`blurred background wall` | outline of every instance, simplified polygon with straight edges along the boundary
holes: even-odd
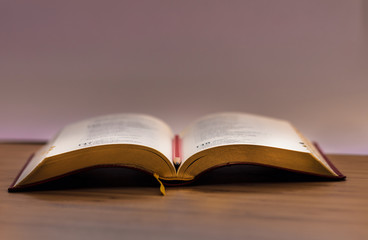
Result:
[[[21,140],[48,139],[67,123],[103,114],[122,112],[136,112],[150,114],[163,119],[178,132],[193,120],[206,114],[223,111],[238,111],[258,114],[289,120],[308,137],[319,142],[328,153],[345,153],[368,154],[368,43],[367,39],[368,23],[368,1],[344,0],[210,1],[77,1],[27,1],[1,0],[0,8],[0,140]]]

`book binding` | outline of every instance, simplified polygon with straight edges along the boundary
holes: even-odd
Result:
[[[181,139],[179,136],[180,135],[175,135],[172,141],[172,149],[173,157],[172,155],[173,163],[177,166],[179,166],[181,164],[182,158]]]

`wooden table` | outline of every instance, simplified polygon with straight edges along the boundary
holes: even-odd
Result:
[[[1,186],[0,199],[0,239],[161,239],[284,239],[368,239],[368,156],[330,155],[332,161],[347,177],[347,181],[322,181],[277,170],[253,167],[229,168],[208,174],[192,185],[181,187],[167,187],[167,197],[160,196],[156,181],[150,177],[131,170],[98,170],[70,177],[45,186],[32,192],[8,193],[7,188],[23,165],[28,156],[41,146],[36,144],[0,144],[0,182]]]

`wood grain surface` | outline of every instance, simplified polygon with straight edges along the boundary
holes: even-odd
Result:
[[[329,155],[330,159],[347,177],[346,181],[325,181],[321,179],[289,173],[283,171],[265,168],[248,166],[227,167],[210,172],[191,185],[167,188],[167,197],[160,196],[157,182],[150,176],[132,170],[120,169],[101,169],[75,175],[42,186],[27,192],[8,193],[7,189],[30,154],[39,148],[39,144],[0,144],[0,182],[1,186],[0,199],[0,239],[226,239],[368,239],[368,156]]]

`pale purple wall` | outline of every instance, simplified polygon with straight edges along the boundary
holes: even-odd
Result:
[[[118,112],[140,112],[154,115],[168,122],[177,131],[196,118],[209,113],[221,111],[241,111],[288,119],[310,138],[319,141],[326,152],[347,153],[368,153],[368,70],[367,57],[368,1],[349,0],[261,1],[30,1],[9,1],[0,1],[0,139],[48,139],[64,125],[73,121],[97,115]]]

